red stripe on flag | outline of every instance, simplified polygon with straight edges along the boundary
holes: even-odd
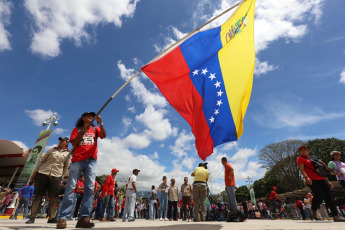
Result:
[[[160,59],[143,67],[142,70],[157,86],[161,92],[168,101],[182,116],[190,125],[193,133],[196,138],[196,147],[201,159],[206,160],[206,157],[212,154],[214,145],[213,146],[213,141],[210,135],[210,131],[202,109],[203,107],[203,99],[195,88],[189,76],[190,71],[188,66],[186,63],[179,47],[178,47]]]

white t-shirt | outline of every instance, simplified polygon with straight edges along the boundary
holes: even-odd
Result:
[[[136,182],[136,177],[134,174],[130,176],[127,181],[127,189],[134,189],[132,185],[132,182]]]

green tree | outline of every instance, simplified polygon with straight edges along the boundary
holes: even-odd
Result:
[[[96,176],[96,181],[101,185],[103,185],[105,180],[106,180],[106,179],[108,175],[102,174],[104,175]]]
[[[243,201],[247,201],[250,200],[250,194],[248,189],[247,186],[243,185],[244,186],[237,187],[235,192],[236,198],[237,203],[239,203]],[[255,189],[254,190],[255,192]]]
[[[341,140],[336,138],[330,138],[326,139],[319,139],[311,140],[306,143],[306,147],[307,147],[310,153],[310,155],[314,155],[318,157],[317,158],[321,160],[327,164],[331,159],[330,152],[336,150],[345,153],[345,140]]]

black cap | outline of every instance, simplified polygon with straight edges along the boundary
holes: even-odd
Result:
[[[69,140],[69,138],[67,137],[60,137],[57,139],[61,141],[62,140],[70,141]]]
[[[141,172],[140,171],[139,169],[135,169],[134,168],[133,173],[137,171],[137,172]]]
[[[83,117],[89,114],[93,115],[94,118],[96,114],[95,112],[84,112],[81,117]]]

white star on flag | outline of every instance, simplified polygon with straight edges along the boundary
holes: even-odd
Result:
[[[220,91],[217,92],[217,96],[222,96],[223,93],[225,93],[221,91],[221,88]]]
[[[222,103],[223,105],[222,100],[218,100],[220,101],[217,101],[217,105],[220,106]]]
[[[216,84],[213,84],[217,87],[216,88],[220,87],[221,82],[218,82],[217,80]]]
[[[193,76],[196,75],[198,75],[198,71],[200,70],[197,69],[193,71]]]
[[[202,74],[206,75],[207,71],[208,72],[207,68],[206,68],[202,70]]]
[[[216,115],[220,114],[219,113],[219,109],[216,109],[214,113]]]
[[[215,118],[213,117],[212,117],[209,119],[211,124],[212,123],[213,123]]]
[[[211,81],[212,81],[215,77],[216,79],[215,74],[210,74],[209,79],[210,77]]]

